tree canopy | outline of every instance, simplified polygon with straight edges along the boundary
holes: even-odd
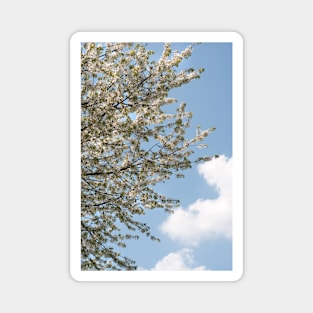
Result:
[[[149,50],[145,44],[137,43],[83,43],[81,50],[81,266],[82,270],[136,270],[136,262],[121,254],[119,247],[125,247],[128,239],[139,239],[140,233],[154,240],[160,240],[151,233],[149,225],[138,220],[138,216],[145,214],[147,210],[162,209],[170,214],[180,201],[158,193],[155,189],[156,185],[169,179],[173,176],[180,178],[184,177],[183,171],[191,167],[194,162],[207,161],[218,156],[208,156],[192,159],[194,146],[205,147],[200,142],[215,129],[201,130],[199,126],[195,137],[187,139],[185,133],[190,126],[192,113],[186,111],[186,103],[177,104],[177,100],[168,96],[170,91],[200,77],[204,69],[189,68],[181,70],[179,66],[183,60],[191,56],[194,45],[187,46],[183,51],[172,51],[171,43],[165,43],[160,59],[152,58],[154,52]],[[176,105],[176,112],[171,114],[167,108],[169,104]]]

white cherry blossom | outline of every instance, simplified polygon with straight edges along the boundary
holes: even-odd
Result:
[[[189,46],[181,52],[173,51],[170,43],[164,44],[163,52],[159,60],[152,60],[153,51],[149,51],[143,43],[84,43],[81,50],[81,264],[82,270],[136,270],[136,262],[117,252],[116,247],[125,247],[128,239],[139,239],[139,234],[143,234],[154,240],[160,240],[153,236],[148,225],[138,221],[136,217],[151,209],[162,209],[170,213],[179,205],[179,201],[159,194],[152,188],[158,183],[163,182],[173,176],[184,178],[183,171],[191,167],[193,162],[213,159],[209,155],[192,161],[193,148],[215,129],[205,130],[198,129],[196,137],[189,139],[185,138],[185,131],[190,125],[192,113],[185,111],[186,103],[179,104],[176,113],[171,114],[166,111],[166,105],[175,105],[176,100],[168,96],[169,91],[200,77],[202,69],[178,69],[181,61],[191,55],[193,46]]]

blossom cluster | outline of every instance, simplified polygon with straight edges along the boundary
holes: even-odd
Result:
[[[185,139],[185,131],[190,125],[192,113],[185,110],[186,104],[181,102],[175,113],[169,113],[166,109],[169,104],[175,104],[177,100],[169,97],[169,91],[200,77],[202,70],[190,68],[183,70],[178,69],[181,62],[192,54],[192,45],[180,52],[172,50],[170,43],[165,43],[162,55],[158,60],[152,60],[153,51],[148,50],[144,44],[134,43],[84,43],[81,50],[81,265],[83,270],[136,270],[135,261],[121,255],[117,247],[125,247],[127,239],[139,239],[138,232],[144,234],[154,240],[160,240],[151,234],[149,226],[136,220],[136,216],[145,214],[146,210],[158,208],[170,213],[178,205],[180,201],[159,194],[155,191],[154,186],[169,179],[174,175],[178,178],[184,177],[182,172],[193,165],[190,157],[193,153],[193,146],[204,139],[212,130],[198,130],[196,137],[189,139]],[[206,161],[212,157],[205,157]]]

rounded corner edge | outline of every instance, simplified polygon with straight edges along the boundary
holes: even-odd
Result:
[[[72,43],[73,42],[77,42],[75,41],[79,40],[80,37],[82,33],[81,31],[77,31],[73,33],[70,35],[69,41]]]
[[[79,280],[79,275],[77,275],[77,272],[72,270],[73,269],[69,269],[69,272],[68,272],[71,279],[75,282],[81,282],[80,278]]]
[[[232,280],[234,283],[239,282],[244,278],[245,274],[243,267],[241,270],[235,273],[233,278]]]
[[[235,31],[231,32],[232,35],[236,41],[241,43],[242,45],[244,41],[244,39],[243,35],[239,32],[238,31]]]

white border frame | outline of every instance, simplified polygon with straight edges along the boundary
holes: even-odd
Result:
[[[243,39],[237,32],[78,32],[71,37],[70,44],[70,273],[73,279],[79,281],[238,281],[243,274]],[[232,132],[233,140],[233,234],[232,238],[233,250],[232,258],[233,264],[233,271],[103,271],[81,271],[80,264],[80,207],[81,177],[80,154],[80,104],[80,91],[81,77],[80,68],[81,64],[80,60],[81,42],[128,42],[138,42],[228,42],[232,43],[232,61],[233,67],[232,71],[233,113],[233,128]]]

